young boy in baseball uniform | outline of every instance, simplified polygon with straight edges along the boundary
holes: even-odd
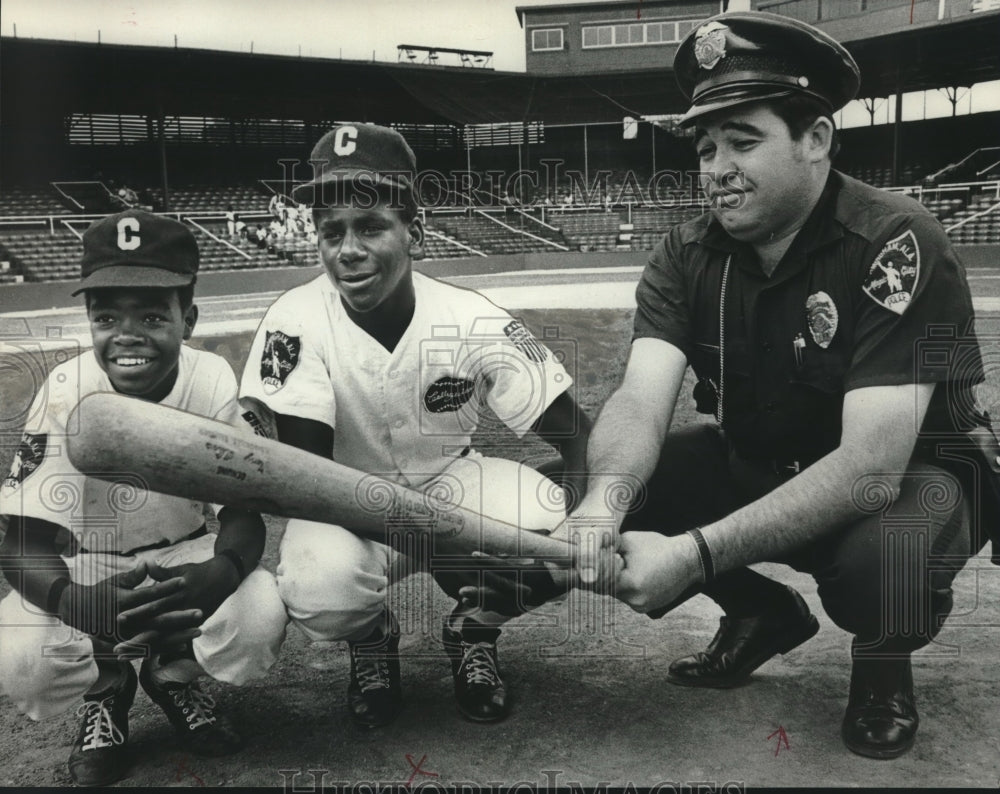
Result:
[[[241,382],[241,401],[283,442],[531,530],[551,530],[564,518],[563,493],[540,473],[516,462],[482,456],[469,445],[484,403],[520,437],[532,429],[560,450],[567,472],[582,472],[589,423],[568,391],[572,381],[561,363],[514,318],[478,293],[442,283],[412,270],[411,259],[420,255],[424,234],[414,196],[415,158],[402,136],[387,127],[344,123],[322,137],[311,152],[316,179],[295,189],[293,198],[311,205],[324,274],[278,298],[259,326]],[[430,570],[449,596],[471,598],[474,604],[460,604],[445,621],[443,638],[451,660],[459,711],[471,720],[490,722],[508,714],[506,691],[497,662],[496,643],[504,617],[481,609],[476,570],[468,577],[425,555],[405,553],[387,537],[385,544],[359,538],[346,527],[290,519],[281,546],[276,581],[291,618],[312,640],[347,640],[352,664],[347,700],[353,717],[360,727],[377,727],[394,719],[401,705],[397,620],[386,607],[387,586],[415,570]],[[554,583],[544,568],[534,573],[541,592]]]
[[[63,713],[83,695],[81,726],[68,762],[74,783],[91,787],[115,782],[125,774],[129,710],[139,684],[164,711],[187,749],[202,755],[224,755],[239,749],[243,740],[195,680],[203,673],[236,685],[264,674],[276,658],[288,620],[272,574],[258,567],[266,532],[260,515],[224,506],[218,510],[219,534],[206,533],[203,503],[149,492],[134,478],[112,483],[82,475],[67,459],[66,438],[74,432],[72,410],[89,393],[115,392],[245,427],[238,409],[236,380],[228,364],[218,355],[186,347],[198,317],[192,294],[199,261],[197,242],[183,223],[137,210],[130,210],[96,221],[83,235],[82,285],[94,348],[54,368],[36,396],[10,473],[0,488],[0,511],[10,522],[0,549],[0,565],[14,590],[0,603],[0,684],[17,707],[36,721]],[[145,654],[138,677],[127,655]]]

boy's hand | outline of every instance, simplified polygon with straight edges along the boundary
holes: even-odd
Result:
[[[153,623],[158,627],[153,638],[144,640],[154,651],[184,642],[200,634],[196,628],[202,621],[201,615],[194,610],[177,611],[184,602],[184,581],[178,578],[167,578],[147,587],[138,587],[147,577],[147,565],[141,562],[136,568],[92,585],[72,583],[65,588],[59,600],[57,614],[62,621],[80,631],[113,645],[119,645],[124,642],[134,643],[139,635]]]
[[[213,614],[230,595],[236,590],[240,583],[239,575],[230,561],[224,557],[215,556],[201,563],[191,563],[168,567],[162,567],[154,563],[149,565],[149,576],[159,582],[166,582],[176,577],[184,582],[182,608],[199,610],[205,619]]]

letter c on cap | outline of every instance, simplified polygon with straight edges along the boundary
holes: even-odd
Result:
[[[130,217],[120,219],[117,225],[117,244],[120,250],[134,250],[139,248],[141,241],[139,235],[140,225],[138,219]]]
[[[357,128],[353,126],[345,126],[338,129],[335,134],[334,143],[334,150],[337,155],[344,156],[351,154],[356,150],[356,141],[358,133]]]

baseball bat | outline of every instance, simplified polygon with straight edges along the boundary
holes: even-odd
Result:
[[[66,440],[70,462],[84,474],[111,481],[140,478],[147,489],[175,496],[281,516],[341,525],[362,537],[388,544],[391,532],[413,532],[429,538],[433,554],[468,554],[474,551],[496,556],[543,558],[562,565],[569,565],[569,543],[474,512],[431,493],[426,494],[253,433],[248,427],[245,432],[224,423],[168,407],[109,393],[99,393],[86,396],[73,411]]]

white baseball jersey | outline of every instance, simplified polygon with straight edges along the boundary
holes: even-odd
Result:
[[[415,488],[438,474],[469,445],[484,400],[507,426],[521,437],[558,395],[573,383],[563,366],[519,321],[475,291],[461,289],[414,272],[415,315],[392,353],[352,322],[327,274],[283,294],[269,309],[257,331],[241,381],[241,396],[264,404],[270,411],[322,422],[334,429],[334,459],[341,464]]]
[[[65,438],[78,430],[70,424],[70,414],[83,397],[95,392],[114,392],[113,386],[91,351],[53,368],[36,396],[10,472],[0,487],[0,513],[35,517],[69,528],[80,545],[90,551],[124,552],[165,541],[176,542],[201,527],[204,522],[204,503],[147,491],[138,480],[133,485],[112,483],[82,475],[68,459]],[[218,355],[182,346],[176,384],[160,404],[222,421],[246,429],[246,425],[240,417],[235,376],[226,361]]]

